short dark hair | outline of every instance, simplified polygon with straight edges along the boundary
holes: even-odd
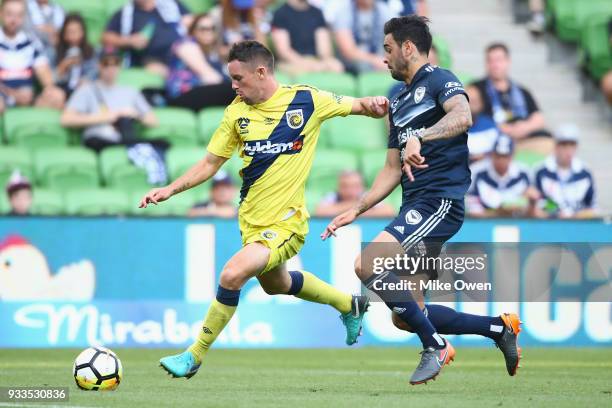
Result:
[[[240,42],[234,43],[230,50],[228,62],[236,60],[246,63],[250,63],[254,61],[262,63],[267,67],[270,72],[274,72],[274,57],[270,50],[258,41],[250,40],[246,40]]]
[[[508,47],[505,43],[499,42],[489,44],[486,49],[486,53],[487,55],[491,53],[492,51],[497,50],[501,50],[507,55],[505,56],[510,56],[510,52]]]
[[[391,19],[384,24],[384,34],[386,35],[391,34],[396,43],[401,46],[404,42],[408,40],[414,43],[419,52],[423,54],[428,54],[432,45],[432,36],[429,29],[428,23],[430,22],[428,18],[416,15],[407,15],[409,16],[396,17]]]

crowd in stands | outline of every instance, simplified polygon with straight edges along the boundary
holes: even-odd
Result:
[[[195,112],[228,105],[235,97],[225,64],[230,46],[240,40],[255,39],[268,44],[275,54],[277,73],[292,81],[305,74],[321,73],[348,74],[358,78],[367,73],[389,74],[383,58],[383,25],[389,18],[408,13],[428,14],[427,0],[219,0],[206,12],[193,12],[179,0],[127,0],[106,20],[99,38],[92,38],[88,20],[75,9],[63,10],[60,0],[1,0],[0,12],[0,113],[16,107],[33,106],[61,111],[61,125],[80,133],[80,143],[98,155],[111,146],[125,147],[129,161],[144,171],[150,184],[163,185],[171,177],[163,160],[172,144],[162,137],[142,139],[142,133],[161,124],[155,107],[177,107]],[[576,157],[578,132],[569,126],[550,132],[533,94],[510,76],[511,49],[500,41],[485,49],[486,77],[464,84],[470,100],[474,125],[470,131],[469,144],[473,183],[467,199],[469,214],[475,217],[587,217],[596,215],[593,178]],[[361,173],[351,169],[338,173],[336,191],[330,191],[313,207],[315,216],[333,216],[356,203],[368,187]],[[233,217],[236,213],[236,180],[223,173],[213,180],[209,199],[194,206],[187,212],[191,216]],[[27,214],[32,200],[32,185],[24,175],[16,171],[5,186],[12,214]],[[139,89],[119,83],[118,78],[124,69],[140,69],[156,78],[163,78],[158,85]],[[543,1],[532,0],[532,31],[543,30]],[[391,217],[397,209],[385,202],[369,210],[366,216]],[[612,71],[602,79],[602,88],[612,104]],[[441,64],[436,41],[429,56],[431,65]],[[404,85],[387,81],[391,86],[383,92],[392,98]],[[612,19],[609,39],[612,46]]]

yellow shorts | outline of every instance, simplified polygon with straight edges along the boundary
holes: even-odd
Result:
[[[299,211],[287,219],[268,226],[258,226],[250,224],[241,217],[239,217],[239,226],[241,233],[242,241],[242,245],[245,246],[251,243],[259,242],[267,246],[271,250],[269,259],[267,265],[261,273],[262,274],[282,264],[297,254],[302,247],[309,229],[307,220],[302,213]]]

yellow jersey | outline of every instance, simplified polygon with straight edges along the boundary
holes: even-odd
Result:
[[[282,220],[292,210],[300,211],[308,217],[304,198],[305,183],[311,168],[322,122],[327,119],[337,116],[347,116],[352,110],[353,98],[334,94],[303,85],[287,86],[281,85],[267,102],[249,106],[237,97],[225,110],[223,119],[213,136],[207,148],[210,153],[229,159],[238,148],[244,164],[240,172],[242,179],[239,215],[252,225],[267,226]]]

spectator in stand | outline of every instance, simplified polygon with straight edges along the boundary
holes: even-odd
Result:
[[[343,212],[358,204],[359,201],[365,192],[365,188],[363,179],[360,173],[353,170],[342,172],[338,178],[338,185],[337,192],[331,193],[324,197],[321,202],[317,205],[315,212],[315,216],[331,217]],[[387,203],[381,202],[364,213],[363,216],[368,217],[391,217],[395,215],[396,211]]]
[[[69,100],[61,118],[62,125],[67,127],[84,128],[83,136],[85,145],[98,152],[108,146],[121,144],[123,136],[118,122],[121,118],[137,120],[145,126],[152,127],[157,125],[157,120],[153,112],[141,93],[133,88],[117,85],[116,80],[120,70],[121,57],[117,49],[106,49],[100,57],[99,74],[99,80],[84,84],[75,91]]]
[[[2,0],[0,7],[0,19],[1,23],[0,36],[0,98],[5,106],[28,106],[34,102],[36,106],[62,109],[65,99],[64,91],[54,85],[53,76],[48,60],[39,41],[26,33],[23,28],[26,11],[25,4],[22,0]],[[36,78],[42,87],[42,92],[36,99],[34,89]]]
[[[179,40],[173,47],[173,57],[170,64],[170,73],[166,82],[166,90],[169,105],[187,108],[196,111],[211,106],[225,106],[231,103],[236,95],[232,88],[224,63],[218,51],[219,40],[218,29],[212,17],[208,13],[196,16],[189,30],[189,37]]]
[[[529,177],[526,169],[513,161],[514,145],[512,138],[502,134],[497,139],[490,157],[472,167],[472,183],[467,198],[468,216],[481,218],[490,217],[521,217],[533,215],[538,194],[530,185]]]
[[[59,31],[64,23],[65,13],[62,7],[53,1],[47,0],[27,0],[28,17],[25,24],[26,31],[37,37],[43,44],[46,54],[52,65],[55,65],[55,54],[54,52],[59,40]]]
[[[331,24],[334,34],[335,41],[343,61],[348,70],[355,73],[374,70],[389,70],[383,59],[383,45],[384,39],[383,26],[390,18],[398,16],[392,10],[387,3],[371,0],[338,0],[338,6],[342,12],[336,13]]]
[[[230,176],[225,171],[221,170],[213,177],[210,200],[205,202],[195,204],[188,214],[190,217],[206,217],[235,218],[237,214],[237,208],[234,203],[236,195],[236,189]]]
[[[509,76],[510,64],[510,55],[508,47],[501,43],[494,43],[486,48],[486,68],[487,76],[473,84],[479,89],[483,103],[483,113],[493,118],[499,128],[500,132],[512,137],[520,150],[531,150],[546,154],[552,150],[554,144],[549,133],[545,128],[544,118],[539,109],[534,98],[528,90],[512,81]]]
[[[216,22],[221,28],[221,33],[222,45],[221,52],[224,57],[226,57],[232,44],[245,40],[256,40],[264,44],[267,42],[264,34],[261,29],[260,22],[256,19],[261,13],[261,7],[257,7],[255,0],[221,0],[219,6],[215,8],[210,12]]]
[[[541,196],[537,216],[543,218],[592,218],[597,216],[595,201],[595,190],[594,181],[591,173],[576,156],[578,140],[578,128],[574,125],[567,124],[560,127],[555,133],[555,139],[556,143],[554,155],[548,158],[543,165],[536,173],[535,184]]]
[[[58,63],[56,69],[56,79],[57,85],[63,89],[67,96],[70,96],[77,87],[87,81],[92,81],[97,77],[98,63],[94,50],[87,38],[87,33],[85,23],[82,17],[78,14],[68,14],[60,31],[59,41],[56,52]]]
[[[277,9],[272,20],[272,38],[275,50],[279,58],[277,65],[279,70],[295,76],[305,72],[343,72],[344,68],[341,62],[335,58],[331,36],[321,10],[310,5],[307,0],[288,0],[286,4]]]
[[[171,56],[170,51],[172,44],[185,35],[192,21],[192,18],[187,8],[178,0],[132,0],[115,13],[108,24],[102,38],[104,46],[123,49],[125,53],[124,66],[137,67],[144,67],[149,70],[165,77],[168,73],[167,65]]]
[[[30,214],[30,210],[32,203],[32,187],[28,179],[23,176],[17,171],[12,173],[6,186],[6,191],[11,209],[8,215],[15,216],[26,216]]]
[[[480,92],[475,86],[471,85],[465,88],[469,99],[473,125],[468,132],[468,146],[470,161],[472,163],[484,159],[488,154],[492,152],[496,141],[500,134],[496,124],[491,117],[483,113],[483,103]]]
[[[543,34],[546,28],[545,5],[543,0],[529,0],[528,6],[531,13],[531,20],[528,22],[527,27],[529,31],[536,35]]]
[[[608,102],[608,104],[612,106],[612,70],[609,70],[604,76],[601,81],[601,87],[602,91]],[[609,45],[612,50],[612,17],[608,22]]]

